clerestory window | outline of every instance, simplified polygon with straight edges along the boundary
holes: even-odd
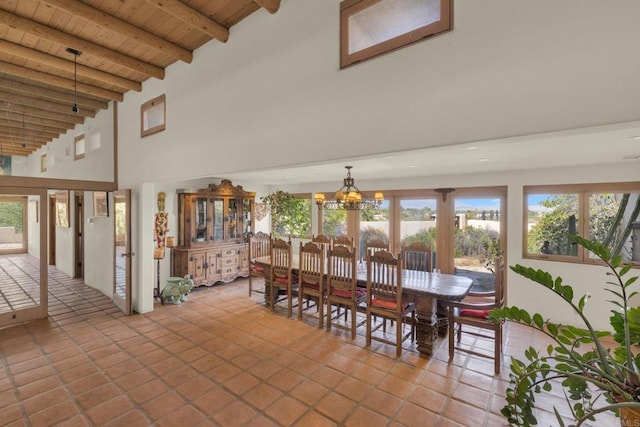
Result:
[[[341,18],[341,68],[345,67],[438,34],[451,30],[453,26],[452,15],[452,0],[344,0],[341,4],[340,14]]]

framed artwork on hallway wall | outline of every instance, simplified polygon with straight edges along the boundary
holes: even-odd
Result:
[[[98,217],[105,217],[109,216],[108,205],[108,192],[99,192],[97,191],[93,193],[93,216]]]

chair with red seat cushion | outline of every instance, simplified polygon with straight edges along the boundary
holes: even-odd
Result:
[[[402,356],[402,343],[408,338],[414,339],[416,308],[413,302],[404,301],[402,295],[402,262],[386,250],[379,250],[367,256],[367,266],[366,343],[370,347],[373,340],[396,346],[396,356]],[[394,321],[396,326],[394,341],[386,334],[386,319]],[[410,317],[411,330],[404,335],[405,318]],[[374,327],[374,321],[380,316],[383,320]],[[373,334],[382,327],[383,335]]]
[[[270,289],[269,301],[271,310],[274,311],[276,304],[285,300],[287,301],[287,317],[291,317],[292,313],[292,290],[297,287],[297,278],[292,273],[292,247],[290,242],[286,242],[281,239],[273,239],[271,247],[271,261],[269,285]],[[280,297],[280,290],[284,290],[284,296]]]
[[[269,234],[262,232],[258,232],[254,235],[250,235],[248,244],[249,250],[249,259],[250,263],[249,278],[249,296],[252,295],[254,285],[253,280],[255,278],[260,278],[266,281],[267,277],[267,273],[265,273],[264,268],[254,263],[254,260],[259,257],[266,257],[271,255],[271,237]]]
[[[366,296],[365,292],[357,287],[356,253],[355,250],[346,246],[337,245],[328,250],[327,254],[328,258],[327,291],[327,330],[330,332],[332,325],[341,328],[346,328],[341,324],[335,321],[341,316],[332,317],[332,306],[343,307],[351,313],[351,325],[349,329],[351,330],[351,338],[355,339],[357,326],[357,311],[358,305],[364,303]]]
[[[325,287],[324,283],[325,265],[325,248],[323,243],[317,244],[313,242],[308,242],[304,244],[300,241],[299,260],[298,289],[298,319],[302,321],[305,312],[310,310],[309,301],[314,300],[317,313],[319,328],[323,328],[324,322]]]
[[[449,349],[449,361],[453,359],[455,350],[494,360],[494,369],[496,374],[500,373],[502,357],[502,322],[490,323],[487,318],[490,311],[495,308],[501,308],[506,305],[505,267],[504,261],[497,257],[494,261],[495,270],[494,275],[495,288],[494,292],[470,293],[467,299],[460,302],[451,302],[448,307]],[[474,329],[465,328],[464,333],[494,340],[494,350],[493,355],[488,354],[460,344],[463,331],[463,326],[476,328]],[[491,333],[485,331],[493,331]]]

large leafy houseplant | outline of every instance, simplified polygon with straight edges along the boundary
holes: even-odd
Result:
[[[586,294],[575,300],[573,287],[564,284],[561,277],[554,278],[547,272],[519,265],[509,267],[515,272],[545,287],[566,303],[582,320],[584,327],[563,325],[546,320],[538,313],[533,314],[514,306],[493,310],[489,316],[492,321],[510,320],[534,328],[551,338],[553,342],[542,352],[530,346],[524,353],[526,360],[510,359],[510,384],[506,392],[506,404],[501,412],[512,425],[525,426],[538,424],[534,414],[536,394],[550,391],[554,385],[561,385],[576,427],[600,413],[627,408],[640,409],[640,358],[637,353],[640,342],[640,307],[630,307],[629,300],[637,293],[630,289],[639,276],[627,277],[631,269],[631,264],[623,265],[621,255],[612,256],[610,249],[596,241],[590,241],[579,236],[572,236],[571,239],[601,259],[608,266],[606,289],[613,296],[609,302],[614,306],[610,320],[614,342],[607,346],[605,337],[610,337],[612,333],[594,330],[584,310],[590,295]],[[554,412],[561,427],[565,425],[559,411],[554,406]]]
[[[310,199],[297,198],[295,195],[281,190],[276,191],[260,198],[261,202],[266,204],[269,208],[271,215],[271,229],[274,236],[279,238],[287,236],[292,237],[308,236],[310,233]]]

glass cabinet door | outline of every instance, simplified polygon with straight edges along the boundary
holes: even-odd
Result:
[[[213,241],[219,241],[224,240],[224,199],[212,199],[213,209]]]
[[[179,194],[178,197],[178,246],[185,246],[186,244],[185,240],[186,236],[185,224],[186,222],[187,213],[185,213],[185,194]]]
[[[228,204],[229,202],[228,211],[228,227],[229,239],[235,239],[239,237],[238,218],[239,203],[237,199],[229,199]]]
[[[195,198],[193,202],[194,222],[194,234],[195,242],[206,242],[207,238],[207,198]]]
[[[243,223],[242,225],[243,229],[242,233],[246,235],[252,232],[252,210],[251,201],[248,199],[244,199],[243,206]]]

